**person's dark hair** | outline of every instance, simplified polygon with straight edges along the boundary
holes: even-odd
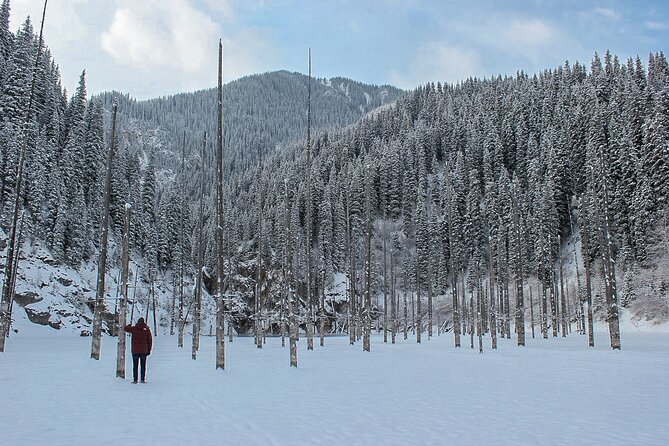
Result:
[[[137,324],[141,324],[145,323],[145,321],[143,317],[141,317],[137,320]]]

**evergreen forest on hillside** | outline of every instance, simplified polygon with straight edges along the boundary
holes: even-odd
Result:
[[[318,79],[284,71],[254,75],[225,84],[223,96],[224,251],[222,272],[226,288],[226,318],[238,333],[285,333],[287,292],[296,297],[299,325],[306,329],[310,318],[318,322],[321,333],[358,333],[365,320],[392,334],[452,329],[456,334],[497,333],[507,338],[537,324],[544,336],[569,333],[573,322],[582,334],[595,317],[617,324],[619,308],[627,308],[636,318],[669,319],[667,269],[669,242],[669,65],[663,52],[622,60],[608,52],[594,55],[588,66],[575,62],[538,73],[467,80],[456,84],[429,83],[407,93],[390,86],[370,86],[344,78]],[[24,214],[22,260],[30,257],[29,245],[43,243],[58,262],[75,269],[98,260],[112,102],[118,105],[118,149],[112,161],[110,225],[113,242],[120,246],[126,202],[132,204],[129,244],[143,281],[171,283],[177,273],[195,283],[201,163],[205,165],[203,234],[204,286],[212,296],[217,278],[215,199],[216,89],[142,101],[114,92],[88,97],[85,71],[71,96],[62,87],[58,66],[27,19],[15,34],[9,30],[9,0],[4,0],[0,12],[0,224],[7,235],[14,209],[21,144],[25,145],[25,162],[19,200]],[[175,300],[154,302],[160,309],[159,325],[174,328]],[[307,143],[307,92],[311,93],[312,145]],[[189,307],[195,294],[190,287],[183,298]],[[119,265],[121,253],[117,248],[109,261]]]

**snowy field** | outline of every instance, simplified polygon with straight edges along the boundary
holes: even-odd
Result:
[[[269,338],[264,349],[255,349],[252,338],[236,338],[233,344],[226,343],[227,371],[214,371],[213,338],[203,337],[199,361],[191,361],[188,337],[185,350],[177,349],[175,337],[157,336],[153,354],[149,357],[148,384],[133,385],[115,377],[116,338],[104,338],[101,361],[89,360],[90,338],[55,336],[14,336],[8,340],[6,352],[0,355],[0,391],[4,408],[0,412],[0,445],[8,445],[348,445],[579,445],[666,445],[669,434],[669,332],[622,333],[623,351],[610,351],[606,333],[599,330],[595,349],[586,348],[587,338],[573,334],[565,339],[529,340],[526,348],[515,347],[511,341],[500,339],[498,351],[486,350],[482,355],[468,348],[469,339],[462,338],[466,348],[454,349],[452,335],[443,335],[417,345],[412,340],[383,345],[381,336],[372,338],[372,353],[361,352],[361,343],[349,347],[347,337],[327,337],[326,346],[307,353],[305,337],[299,343],[299,369],[290,368],[288,348],[281,348],[280,338]],[[131,359],[126,372],[131,377]]]

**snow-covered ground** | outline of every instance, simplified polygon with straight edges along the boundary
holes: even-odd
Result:
[[[90,338],[55,336],[14,336],[8,339],[6,352],[0,355],[0,391],[3,403],[0,415],[0,445],[185,445],[264,445],[359,444],[410,445],[482,444],[537,445],[664,445],[669,437],[669,332],[622,332],[623,351],[610,351],[606,332],[599,330],[595,349],[587,349],[585,337],[574,334],[565,339],[529,339],[527,348],[517,348],[512,341],[501,339],[498,350],[478,353],[468,348],[469,340],[463,338],[465,348],[454,349],[452,335],[443,335],[417,345],[412,339],[385,346],[377,334],[372,340],[372,353],[363,352],[360,344],[349,346],[347,337],[327,337],[325,347],[306,352],[304,337],[299,343],[299,368],[289,368],[289,350],[280,346],[280,338],[269,338],[264,349],[256,349],[251,338],[236,338],[232,344],[226,343],[227,370],[214,370],[214,338],[204,336],[198,361],[190,360],[189,338],[184,349],[178,350],[176,337],[158,336],[148,366],[148,384],[133,385],[115,377],[116,338],[104,337],[101,361],[89,360]],[[131,360],[126,371],[131,377]]]

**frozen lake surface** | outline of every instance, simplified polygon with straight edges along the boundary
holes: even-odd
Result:
[[[567,338],[529,339],[526,348],[515,347],[515,340],[499,339],[498,351],[489,350],[489,338],[484,339],[486,349],[483,355],[469,348],[469,339],[462,337],[464,348],[454,349],[452,333],[416,344],[412,337],[395,345],[383,344],[381,335],[372,337],[372,352],[363,352],[361,342],[350,347],[347,337],[326,337],[326,346],[306,352],[306,338],[299,340],[299,368],[289,368],[289,350],[280,346],[280,338],[268,338],[264,349],[256,349],[251,338],[236,338],[232,344],[226,342],[226,371],[214,370],[214,338],[204,336],[198,361],[191,360],[188,336],[183,349],[177,348],[177,337],[157,336],[148,364],[148,384],[133,385],[116,377],[116,338],[104,337],[100,362],[89,359],[91,338],[59,336],[14,336],[8,339],[6,352],[0,355],[0,392],[4,403],[0,420],[0,444],[5,445],[301,445],[438,445],[463,444],[553,445],[572,444],[603,445],[665,445],[669,436],[669,332],[622,333],[623,351],[610,351],[607,334],[600,331],[596,337],[596,348],[588,349],[586,337],[571,333]],[[127,358],[127,376],[132,377],[131,360]]]

